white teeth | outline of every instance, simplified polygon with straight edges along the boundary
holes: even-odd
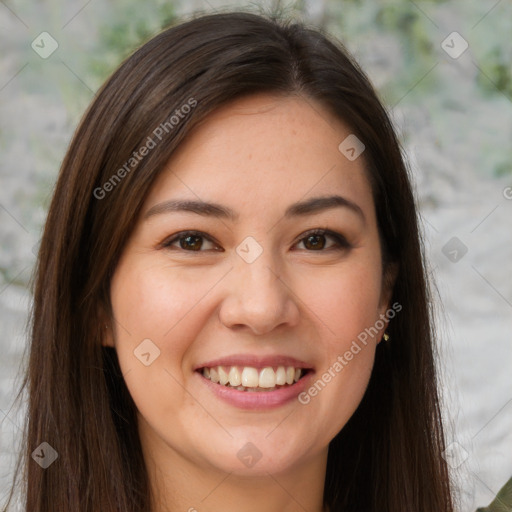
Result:
[[[240,367],[234,366],[230,367],[228,372],[228,367],[217,366],[210,368],[203,368],[202,375],[213,382],[224,386],[228,385],[241,391],[270,391],[276,388],[276,386],[292,385],[300,379],[304,372],[301,368],[279,366],[275,369],[271,367],[265,367],[259,371],[253,367]]]
[[[262,369],[259,375],[259,387],[264,388],[272,388],[276,386],[276,378],[275,373],[272,367],[267,367]]]
[[[218,368],[219,382],[222,385],[224,385],[228,383],[229,379],[228,373],[226,372],[222,366],[219,366]]]
[[[241,376],[240,372],[236,366],[232,366],[229,372],[229,383],[232,387],[236,387],[242,384]]]
[[[258,386],[259,378],[257,369],[250,367],[244,367],[242,374],[242,386],[249,387],[253,388]]]
[[[286,383],[286,371],[284,367],[280,365],[277,369],[276,374],[276,385],[285,385]]]
[[[215,383],[218,383],[219,381],[219,377],[217,369],[213,368],[210,368],[210,380]]]

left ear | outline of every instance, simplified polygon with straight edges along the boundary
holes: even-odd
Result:
[[[387,263],[383,271],[383,275],[379,305],[379,318],[381,318],[389,308],[393,293],[395,283],[399,269],[399,265],[396,263]],[[389,321],[386,316],[385,324],[378,334],[378,342],[379,344],[385,332]]]

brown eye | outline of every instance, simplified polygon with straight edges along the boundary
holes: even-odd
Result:
[[[320,229],[319,229],[308,232],[298,243],[302,243],[306,249],[311,252],[315,251],[320,252],[324,252],[330,250],[345,250],[351,248],[351,246],[347,241],[344,236],[338,233]],[[328,239],[332,241],[331,245],[326,246]]]
[[[204,233],[192,231],[185,231],[175,235],[168,240],[162,243],[162,247],[174,250],[179,249],[189,252],[204,252],[208,250],[220,250],[216,244],[207,236]]]
[[[203,243],[202,237],[197,235],[187,235],[187,236],[179,238],[180,247],[185,250],[191,250],[195,251],[200,250]]]
[[[323,249],[325,245],[325,236],[323,235],[318,235],[314,234],[316,235],[310,235],[304,239],[304,244],[307,249],[312,249],[314,250],[319,249]]]

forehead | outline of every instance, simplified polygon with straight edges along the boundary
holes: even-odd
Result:
[[[351,132],[349,127],[314,100],[298,96],[280,96],[260,94],[237,100],[218,109],[203,120],[183,141],[156,182],[148,199],[148,204],[176,197],[180,198],[209,200],[228,205],[242,215],[246,212],[250,215],[257,211],[281,211],[284,205],[313,196],[340,194],[359,204],[362,209],[373,210],[371,192],[362,157],[350,161],[337,148]]]

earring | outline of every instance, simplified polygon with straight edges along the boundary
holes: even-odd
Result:
[[[386,331],[383,335],[383,339],[384,341],[388,341],[390,338],[389,334],[386,333]]]

